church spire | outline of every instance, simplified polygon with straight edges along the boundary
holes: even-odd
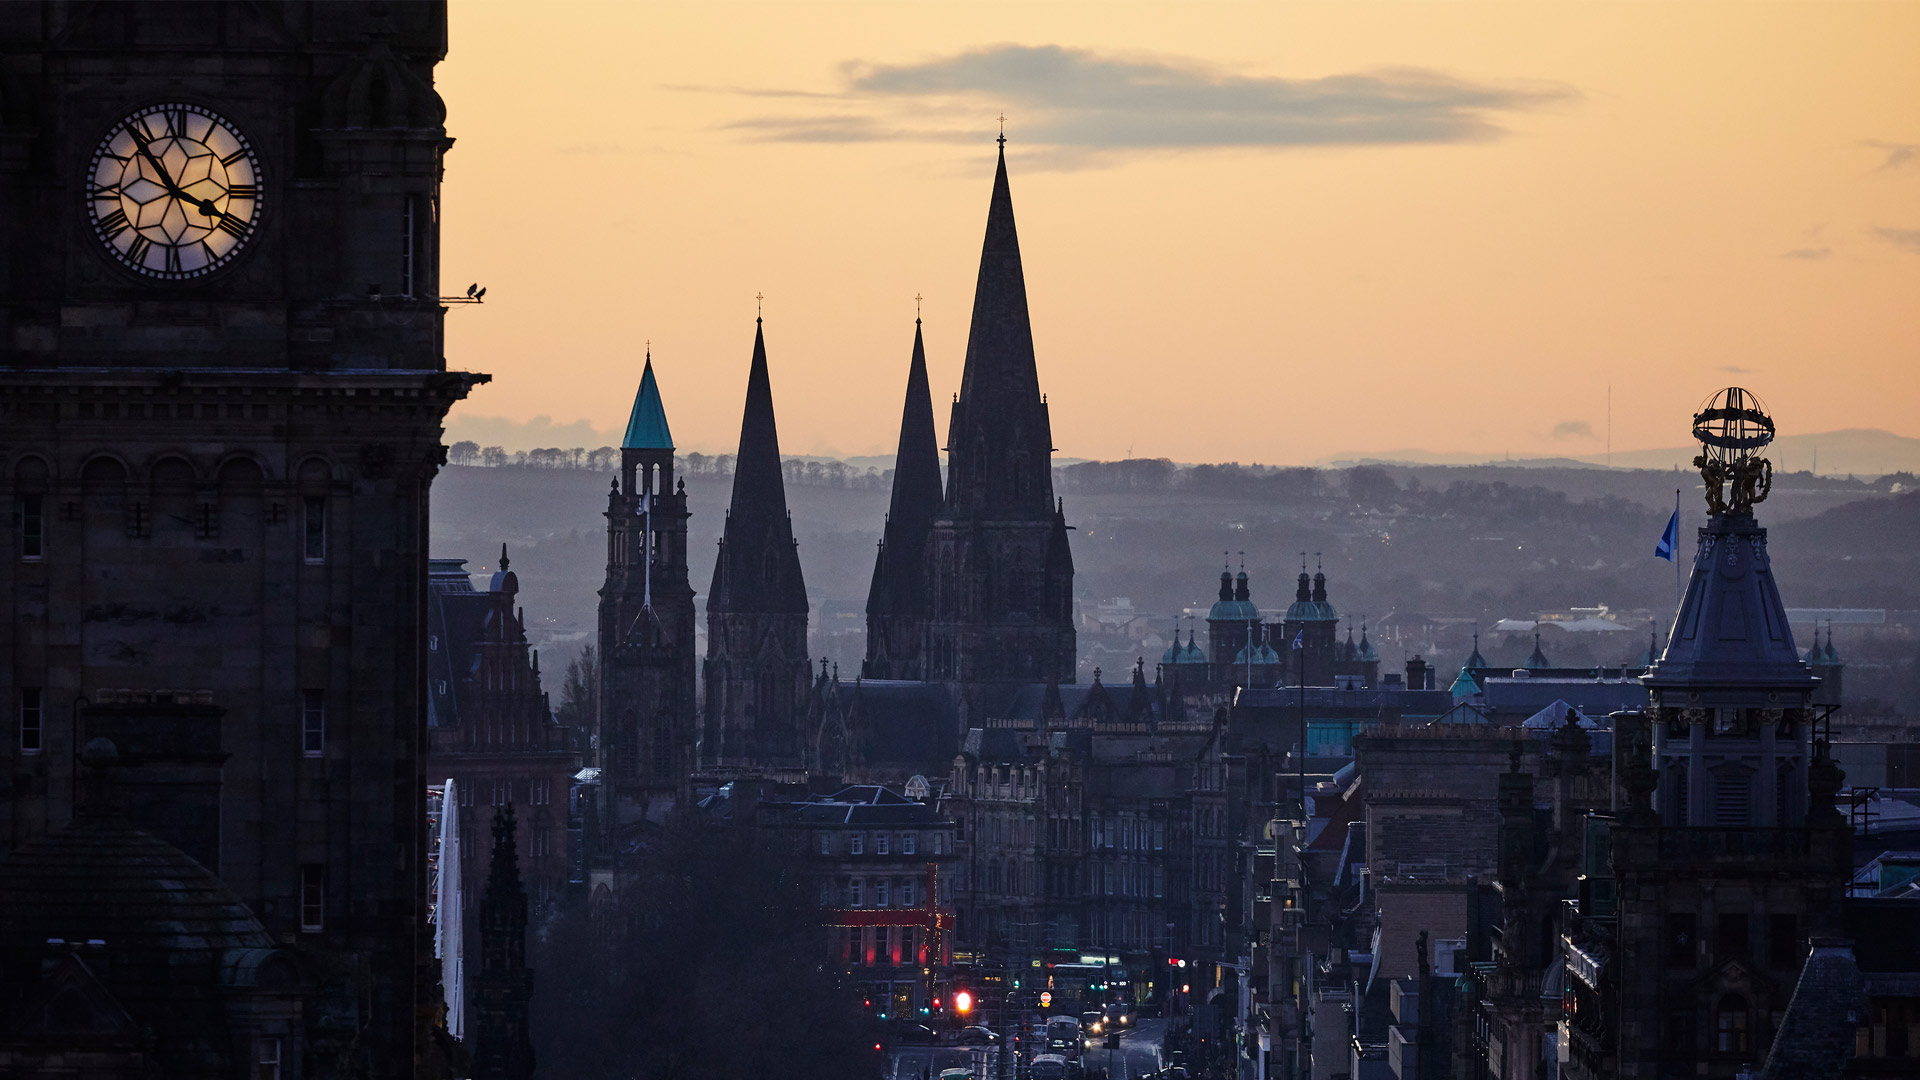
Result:
[[[709,610],[730,611],[805,612],[809,608],[786,501],[762,322],[758,319],[749,375],[730,506],[709,595]]]
[[[649,348],[642,376],[622,443],[622,449],[671,450],[674,446],[652,367]]]
[[[924,551],[926,538],[944,498],[920,319],[916,319],[889,511],[881,551],[878,555],[868,602],[868,612],[918,612],[925,606]]]
[[[999,154],[980,261],[961,388],[953,409],[948,442],[950,466],[946,507],[949,515],[974,516],[991,508],[996,518],[1043,519],[1054,509],[1051,479],[1051,435],[1047,407],[1040,393],[1025,285],[1003,145]]]

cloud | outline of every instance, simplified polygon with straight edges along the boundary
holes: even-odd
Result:
[[[1920,229],[1913,229],[1882,227],[1876,227],[1872,231],[1885,241],[1910,252],[1920,255]]]
[[[1104,54],[1056,45],[1031,46],[1002,44],[909,64],[849,63],[842,65],[843,92],[829,96],[837,110],[831,115],[782,114],[747,118],[728,126],[753,138],[772,141],[819,142],[903,140],[941,142],[979,139],[979,119],[988,108],[1015,112],[1015,132],[1024,145],[1083,154],[1117,151],[1467,143],[1494,140],[1506,134],[1503,115],[1575,99],[1578,93],[1563,84],[1477,82],[1425,69],[1404,67],[1300,79],[1240,74],[1181,57]],[[785,91],[753,91],[756,96],[785,95]]]
[[[1863,140],[1862,145],[1882,151],[1886,155],[1880,167],[1881,171],[1895,171],[1912,166],[1920,165],[1920,144],[1912,143],[1894,143],[1875,140]]]
[[[1813,261],[1824,260],[1832,254],[1832,249],[1828,247],[1804,247],[1783,252],[1780,257],[1784,258]]]
[[[1592,426],[1587,421],[1573,420],[1559,422],[1550,430],[1550,436],[1555,439],[1592,439],[1596,437]]]
[[[1718,366],[1717,370],[1728,373],[1737,374],[1752,374],[1759,373],[1760,369],[1751,368],[1737,365],[1728,364]]]

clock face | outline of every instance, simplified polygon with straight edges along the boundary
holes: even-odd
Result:
[[[204,276],[237,258],[257,228],[262,201],[260,164],[252,146],[231,122],[203,107],[174,103],[142,108],[119,122],[103,138],[92,158],[86,199],[93,226],[107,253],[127,268],[154,279],[185,280]]]

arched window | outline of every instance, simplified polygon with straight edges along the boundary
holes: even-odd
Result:
[[[1749,1020],[1749,1008],[1747,1000],[1740,995],[1730,994],[1721,998],[1716,1008],[1716,1049],[1722,1053],[1747,1053],[1750,1049]]]

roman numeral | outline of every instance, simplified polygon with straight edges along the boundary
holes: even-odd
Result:
[[[231,215],[223,215],[218,222],[217,228],[239,239],[245,240],[250,234],[252,226]]]
[[[98,199],[106,199],[115,198],[120,195],[120,188],[117,183],[110,185],[92,185],[88,194],[89,198]]]
[[[244,147],[237,150],[231,154],[220,159],[223,166],[230,166],[246,157],[248,153]]]
[[[152,246],[150,241],[144,236],[136,234],[127,252],[127,259],[136,266],[144,266],[146,254]]]
[[[198,242],[202,250],[202,257],[205,265],[210,266],[214,264],[216,260],[216,255],[205,239]]]
[[[168,246],[164,249],[165,257],[165,272],[180,273],[182,269],[179,248],[172,246]]]
[[[232,186],[227,190],[230,197],[236,199],[257,200],[259,191],[258,184],[237,184]]]
[[[100,219],[97,226],[103,236],[110,240],[129,227],[130,223],[123,210],[116,208],[110,214]]]
[[[170,110],[164,114],[164,122],[163,135],[173,137],[184,137],[186,133],[186,121],[185,114],[177,110]]]

